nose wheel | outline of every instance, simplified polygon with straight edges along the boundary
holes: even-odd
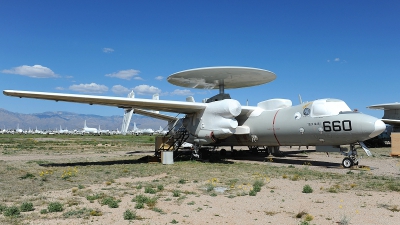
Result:
[[[341,152],[343,153],[341,154],[347,156],[343,159],[342,163],[342,166],[345,168],[350,168],[355,165],[358,165],[359,163],[357,152],[357,151],[354,144],[351,144],[350,146],[350,150],[347,152]]]
[[[350,168],[355,165],[358,165],[358,158],[357,160],[356,156],[348,156],[350,157],[345,157],[342,162],[342,166],[345,168]]]

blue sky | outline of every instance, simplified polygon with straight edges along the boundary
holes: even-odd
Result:
[[[365,108],[370,105],[400,101],[398,92],[400,59],[400,1],[286,1],[107,1],[17,1],[0,0],[0,90],[7,89],[115,96],[125,96],[133,89],[137,98],[151,98],[154,93],[160,93],[160,99],[173,100],[184,100],[190,94],[198,101],[217,94],[217,90],[199,90],[174,86],[165,80],[169,75],[179,71],[195,68],[214,66],[237,66],[254,67],[273,71],[277,76],[277,80],[264,85],[248,88],[225,90],[234,98],[243,104],[255,105],[261,101],[272,98],[286,98],[298,105],[298,94],[302,96],[303,101],[310,101],[321,98],[336,98],[344,100],[351,108],[381,118],[384,112]],[[22,113],[36,113],[48,111],[66,111],[78,113],[102,115],[123,115],[122,110],[118,108],[28,99],[18,99],[0,95],[0,108]]]

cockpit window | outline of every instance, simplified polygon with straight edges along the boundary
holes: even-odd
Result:
[[[351,110],[344,101],[336,99],[322,99],[314,101],[311,107],[311,116],[314,117],[329,116],[338,115],[340,112],[351,111]]]

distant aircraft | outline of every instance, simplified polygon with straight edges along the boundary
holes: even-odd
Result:
[[[68,129],[64,129],[64,131],[61,127],[61,126],[60,124],[60,129],[58,131],[59,134],[68,134],[69,133]]]
[[[19,128],[19,123],[17,126],[17,130],[16,128],[15,133],[21,134],[25,132],[23,130]]]
[[[83,129],[82,130],[83,133],[81,134],[98,134],[98,130],[95,128],[93,128],[87,127],[86,122],[86,120],[85,120]]]
[[[121,131],[118,130],[118,127],[116,131],[113,131],[113,134],[117,135],[122,134]]]
[[[109,135],[112,133],[108,130],[101,130],[100,126],[99,124],[98,132],[99,134],[104,135]]]
[[[157,130],[153,132],[161,135],[167,135],[168,133],[168,131],[164,130],[162,127],[161,125],[160,128]]]
[[[187,135],[184,141],[193,144],[194,155],[199,155],[202,146],[216,147],[221,146],[243,146],[254,148],[265,147],[272,150],[279,150],[279,146],[312,146],[321,147],[322,151],[337,151],[345,156],[342,162],[343,166],[347,168],[358,164],[359,161],[355,144],[360,144],[368,155],[372,155],[362,142],[378,135],[386,129],[385,125],[380,119],[351,110],[344,101],[336,99],[326,98],[308,102],[304,102],[299,105],[293,106],[291,100],[285,99],[271,99],[259,102],[256,106],[241,105],[237,100],[231,99],[230,95],[225,93],[225,89],[241,88],[259,85],[273,81],[277,77],[274,73],[266,70],[244,67],[208,67],[182,71],[171,75],[167,79],[170,83],[187,88],[208,89],[218,89],[220,93],[203,102],[158,100],[71,94],[7,90],[2,91],[5,95],[23,98],[31,98],[110,106],[124,108],[134,108],[136,113],[154,117],[168,121],[171,135]],[[186,114],[183,119],[148,111],[149,110]],[[351,148],[348,152],[343,151],[339,146],[349,144]]]
[[[141,129],[137,128],[136,123],[137,122],[134,122],[134,126],[132,130],[132,133],[137,136],[140,135],[144,134],[143,133]]]
[[[37,129],[37,126],[34,132],[34,134],[43,134],[43,131]]]
[[[145,129],[141,129],[137,127],[136,122],[134,122],[134,127],[132,131],[135,135],[153,135],[155,133],[153,129],[149,128]]]

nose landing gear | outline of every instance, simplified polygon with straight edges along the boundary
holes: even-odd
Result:
[[[356,166],[359,164],[359,160],[356,148],[355,149],[355,144],[350,144],[350,150],[347,152],[341,152],[342,155],[347,156],[343,159],[342,164],[342,166],[345,168],[351,168],[352,166]],[[359,141],[358,144],[361,146],[368,156],[372,156],[372,154],[363,142]]]

